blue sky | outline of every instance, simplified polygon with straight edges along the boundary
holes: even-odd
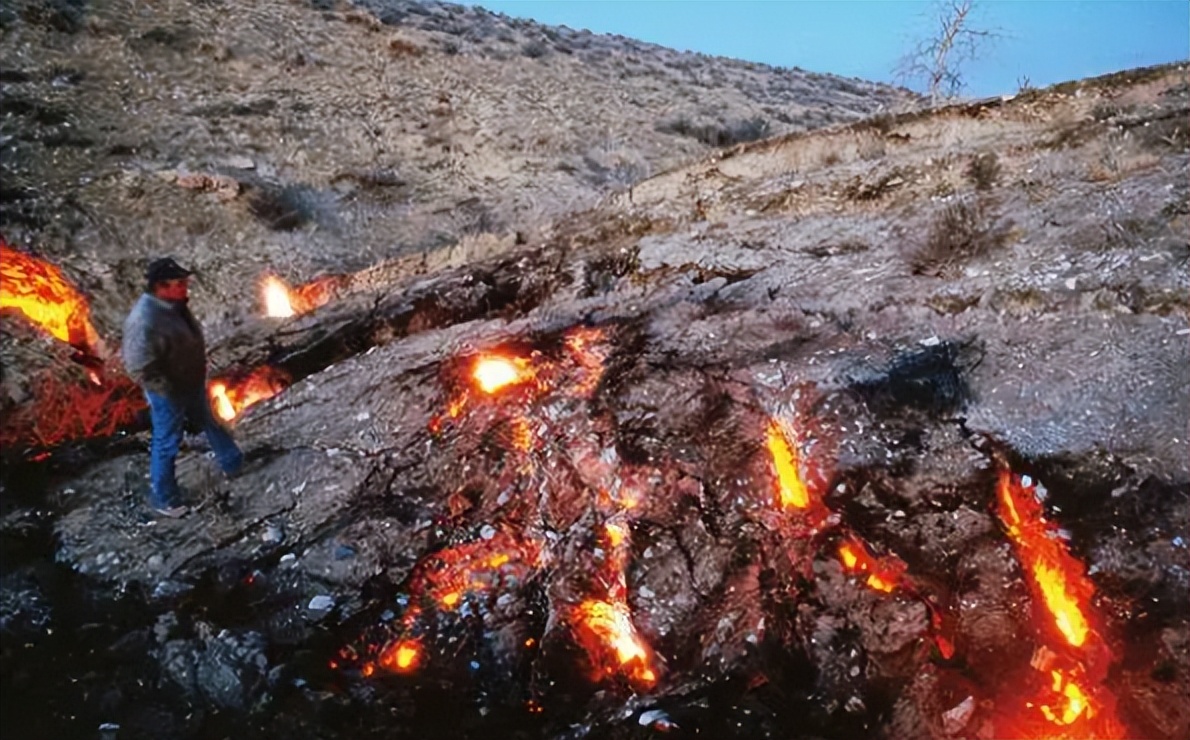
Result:
[[[474,4],[511,16],[601,33],[615,33],[674,48],[878,81],[889,81],[897,60],[929,27],[930,2],[912,0],[490,0]],[[1005,36],[966,69],[967,95],[980,96],[1015,92],[1022,78],[1038,86],[1135,67],[1190,58],[1190,2],[1183,0],[976,0],[977,24],[1001,31]]]

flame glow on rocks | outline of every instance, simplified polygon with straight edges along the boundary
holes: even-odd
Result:
[[[626,573],[630,552],[630,536],[626,525],[609,521],[604,528],[596,554],[597,561],[602,560],[601,570],[596,579],[607,591],[603,594],[583,601],[573,612],[572,620],[576,641],[584,648],[592,667],[592,680],[598,681],[623,674],[636,689],[647,689],[656,682],[657,676],[651,650],[637,632],[627,600],[628,591]]]
[[[0,238],[0,309],[14,309],[52,336],[75,347],[94,353],[99,345],[99,337],[90,319],[90,310],[87,300],[56,266],[25,253],[12,249]]]
[[[208,385],[208,392],[214,411],[219,418],[225,421],[232,421],[250,406],[272,397],[290,385],[291,377],[284,370],[271,366],[263,365],[242,376],[230,376],[213,379]]]
[[[1103,683],[1112,657],[1110,649],[1092,623],[1094,589],[1082,563],[1071,555],[1058,528],[1046,519],[1041,491],[1031,480],[1001,469],[997,483],[997,512],[1007,531],[1037,604],[1041,604],[1048,640],[1037,651],[1031,664],[1038,671],[1036,685],[1025,704],[1025,716],[1006,718],[1000,731],[1014,736],[1106,740],[1126,737],[1126,731],[1115,713],[1115,700]]]
[[[505,591],[525,582],[539,566],[540,549],[534,542],[521,540],[504,532],[494,532],[490,537],[443,550],[421,560],[408,583],[409,604],[402,615],[382,630],[379,637],[368,641],[362,656],[353,648],[344,648],[336,662],[359,663],[362,675],[372,676],[378,668],[389,673],[412,673],[429,661],[422,635],[434,613],[454,613],[463,603],[472,599],[493,600]]]
[[[598,600],[586,600],[578,607],[575,614],[576,632],[578,641],[592,658],[595,673],[594,680],[625,674],[633,684],[641,688],[652,686],[658,677],[650,665],[650,651],[638,634],[632,620],[628,606],[624,603]]]

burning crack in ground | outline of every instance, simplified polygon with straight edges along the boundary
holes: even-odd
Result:
[[[332,662],[332,668],[352,668],[367,677],[382,673],[410,675],[456,660],[468,650],[478,650],[478,639],[462,637],[478,621],[485,633],[508,631],[502,661],[537,666],[550,643],[567,642],[578,647],[589,683],[645,694],[666,692],[667,660],[655,646],[660,634],[646,616],[633,612],[649,599],[629,577],[634,564],[633,536],[648,489],[633,482],[657,473],[660,464],[634,465],[622,460],[609,440],[615,426],[590,403],[599,391],[614,344],[615,329],[581,327],[540,342],[512,342],[443,365],[444,412],[429,425],[436,440],[449,445],[464,437],[484,440],[507,458],[497,478],[501,495],[492,503],[470,495],[464,484],[445,499],[444,528],[466,532],[464,542],[450,542],[419,562],[392,610]],[[999,515],[1025,573],[1044,627],[1027,676],[1028,694],[1019,713],[1004,709],[1015,700],[1000,696],[992,721],[997,733],[1018,736],[1114,738],[1125,735],[1105,680],[1113,658],[1092,609],[1095,588],[1045,515],[1034,484],[1002,470],[996,489]],[[827,475],[822,449],[809,456],[802,421],[756,412],[756,436],[768,454],[767,476],[759,483],[754,469],[747,482],[767,508],[793,563],[807,566],[828,544],[841,567],[878,595],[920,601],[929,612],[934,644],[944,659],[954,655],[941,610],[899,557],[873,549],[824,502]],[[249,371],[215,378],[211,385],[212,402],[221,417],[228,420],[284,389],[293,379],[283,368],[261,365]],[[537,618],[512,629],[524,605],[544,598],[547,606]],[[524,702],[529,712],[541,711],[540,694],[533,692]],[[792,605],[807,594],[794,588],[782,598]],[[584,493],[576,500],[560,500],[567,487]],[[468,518],[501,525],[465,526]]]
[[[599,387],[612,340],[604,330],[573,330],[546,349],[512,344],[448,363],[443,373],[446,412],[430,422],[433,434],[452,441],[504,428],[492,439],[514,462],[504,465],[497,487],[503,492],[494,507],[461,494],[448,498],[449,517],[459,519],[468,511],[483,521],[499,520],[501,529],[485,523],[477,539],[425,557],[400,591],[399,612],[389,611],[383,625],[343,650],[332,666],[354,668],[363,675],[406,674],[428,669],[432,660],[458,661],[460,650],[436,646],[443,616],[460,615],[465,607],[492,632],[516,618],[499,607],[535,601],[527,592],[545,593],[547,607],[531,630],[506,643],[521,654],[509,661],[534,664],[533,673],[552,685],[548,671],[565,670],[565,666],[542,667],[551,646],[563,641],[577,649],[552,651],[584,665],[588,685],[617,687],[615,694],[665,695],[667,662],[651,643],[660,635],[641,626],[633,607],[648,600],[629,578],[636,556],[631,543],[645,492],[632,484],[646,467],[628,464],[598,440],[608,432],[586,404]],[[971,715],[983,711],[982,726],[1019,736],[1118,738],[1125,734],[1104,681],[1111,655],[1087,611],[1094,588],[1044,517],[1028,483],[1004,473],[997,486],[1000,516],[1054,628],[1034,655],[1030,694],[1020,715],[1008,716],[1006,697],[997,701],[998,710],[975,710],[971,698],[946,715],[946,722],[972,727]],[[931,643],[945,662],[956,654],[943,609],[896,554],[878,554],[824,502],[827,478],[822,461],[805,461],[802,443],[785,418],[769,415],[761,433],[769,464],[766,480],[751,482],[754,491],[772,490],[769,509],[786,535],[792,562],[807,564],[828,544],[841,567],[879,596],[920,602],[927,612]],[[575,490],[587,491],[585,501],[570,503],[562,517],[550,481],[567,467]],[[525,711],[541,712],[548,692],[533,690],[524,699]],[[795,587],[783,597],[792,605],[806,596]]]
[[[1128,735],[1115,711],[1115,699],[1105,682],[1113,658],[1093,610],[1095,588],[1087,576],[1085,566],[1070,553],[1061,530],[1044,516],[1045,489],[1027,476],[1019,476],[1001,468],[996,487],[997,513],[1005,528],[1033,594],[1034,609],[1043,625],[1031,665],[1036,673],[1026,681],[1029,688],[1019,714],[998,718],[997,732],[1005,736],[1111,740]]]

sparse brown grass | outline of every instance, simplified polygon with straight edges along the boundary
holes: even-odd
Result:
[[[972,259],[985,256],[1006,244],[1012,235],[1012,221],[1000,218],[992,202],[986,198],[963,200],[945,206],[935,217],[924,240],[912,250],[908,257],[913,273],[940,276],[950,275],[960,266]]]

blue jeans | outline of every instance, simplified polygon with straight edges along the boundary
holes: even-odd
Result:
[[[213,416],[208,398],[201,391],[181,399],[172,399],[146,390],[145,394],[149,404],[152,427],[150,470],[151,486],[149,496],[150,505],[156,508],[167,508],[178,503],[179,491],[175,475],[175,461],[184,434],[186,418],[190,418],[201,427],[220,466],[228,474],[235,473],[243,463],[243,454],[227,430]]]

